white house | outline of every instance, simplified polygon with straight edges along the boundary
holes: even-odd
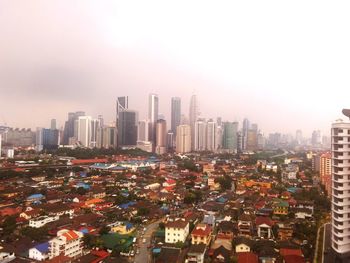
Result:
[[[75,258],[82,255],[83,249],[82,240],[83,234],[80,232],[72,230],[63,229],[63,230],[58,231],[57,236],[57,237],[49,241],[50,257],[50,259],[60,255],[61,254],[68,257]]]
[[[59,220],[59,216],[57,215],[53,216],[43,216],[36,218],[30,219],[29,224],[30,227],[37,228],[43,227],[45,225],[51,222],[53,222]]]
[[[168,219],[167,223],[165,225],[165,242],[167,243],[171,243],[173,244],[179,242],[185,242],[186,239],[189,234],[189,222],[183,218],[179,219],[179,218],[175,219]]]
[[[29,258],[35,260],[39,261],[43,261],[49,258],[49,251],[50,253],[49,246],[49,242],[44,243],[40,244],[39,244],[34,247],[30,249],[29,250]]]

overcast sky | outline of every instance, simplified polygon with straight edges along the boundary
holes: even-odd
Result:
[[[341,116],[341,108],[350,106],[350,1],[202,1],[150,1],[56,0],[0,0],[0,124],[5,122],[12,127],[26,127],[49,126],[50,118],[56,118],[61,127],[69,111],[83,110],[94,117],[102,113],[106,122],[114,120],[115,100],[117,96],[129,95],[130,107],[139,111],[141,120],[147,117],[148,93],[159,93],[160,113],[170,116],[170,97],[179,96],[183,101],[183,113],[188,114],[189,97],[195,92],[199,100],[201,116],[208,118],[220,116],[225,120],[240,121],[245,117],[259,124],[259,128],[266,133],[274,131],[295,133],[295,129],[302,129],[308,137],[314,129],[321,129],[324,133],[328,132],[332,121]]]

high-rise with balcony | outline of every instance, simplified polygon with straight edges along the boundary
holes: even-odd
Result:
[[[331,133],[332,131],[332,248],[336,253],[338,260],[337,262],[350,262],[350,121],[337,120],[332,126]],[[344,115],[350,118],[350,110],[343,110]]]

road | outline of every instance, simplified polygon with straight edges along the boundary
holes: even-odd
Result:
[[[159,224],[163,219],[161,219],[159,220],[154,222],[150,224],[146,227],[146,230],[143,236],[138,236],[138,243],[140,247],[139,250],[139,254],[136,254],[135,257],[134,263],[144,263],[149,262],[149,252],[147,247],[151,245],[151,239],[153,234],[156,230],[157,229]],[[144,243],[143,244],[143,239],[146,239],[146,242]]]
[[[332,252],[331,251],[331,225],[332,224],[328,223],[323,226],[325,226],[324,231],[324,238],[323,249],[323,253],[322,262],[325,263],[330,263],[335,261],[334,256]]]

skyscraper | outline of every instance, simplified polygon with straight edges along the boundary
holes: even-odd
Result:
[[[196,95],[192,95],[190,102],[189,117],[189,121],[191,129],[191,137],[192,139],[191,146],[193,150],[195,147],[195,139],[194,141],[195,135],[194,137],[195,131],[195,124],[198,118],[199,114],[198,108],[197,97]]]
[[[206,143],[206,149],[209,151],[215,152],[217,149],[217,123],[212,120],[210,120],[207,122],[207,126]]]
[[[118,145],[121,146],[135,146],[137,143],[137,130],[138,114],[136,111],[130,110],[124,110],[119,113],[118,130]]]
[[[339,259],[337,262],[350,262],[350,222],[349,209],[350,203],[349,199],[350,187],[349,181],[350,175],[349,165],[350,163],[350,147],[349,143],[350,139],[350,121],[339,120],[332,124],[331,135],[332,133],[332,210],[332,247]],[[344,115],[350,118],[350,110],[343,110]]]
[[[242,149],[245,150],[246,150],[247,146],[248,131],[250,128],[250,123],[248,119],[246,117],[243,121],[242,134]]]
[[[156,146],[155,150],[157,154],[162,154],[166,153],[167,145],[167,132],[166,121],[162,119],[158,119],[156,125]]]
[[[154,94],[150,94],[149,97],[149,108],[148,112],[149,126],[149,141],[152,142],[154,147],[155,147],[156,143],[156,123],[158,119],[158,112],[159,102],[158,95]]]
[[[249,129],[248,131],[246,145],[246,150],[250,151],[254,151],[258,150],[258,133],[256,129]]]
[[[77,121],[80,116],[85,116],[85,112],[81,111],[76,111],[78,112],[69,112],[68,115],[68,119],[65,123],[63,135],[63,143],[64,145],[68,145],[70,141],[71,138],[76,137],[77,140],[77,130],[78,126],[77,125]]]
[[[137,141],[148,141],[149,137],[149,124],[148,120],[143,120],[138,122],[138,136]]]
[[[237,139],[238,123],[236,122],[223,122],[223,149],[229,152],[237,152]]]
[[[121,96],[123,97],[118,97],[116,103],[116,138],[117,145],[119,142],[119,126],[118,128],[119,123],[119,119],[120,113],[126,110],[128,110],[128,96]]]
[[[181,153],[187,153],[191,151],[191,129],[189,125],[180,125],[177,127],[176,146],[176,152]]]
[[[92,118],[89,116],[80,116],[77,121],[77,138],[78,142],[80,142],[82,146],[89,148],[91,145],[90,146],[91,140],[91,122]]]
[[[177,126],[179,126],[181,122],[181,98],[177,97],[173,97],[171,100],[171,130],[175,136],[176,134],[176,130]]]
[[[206,149],[206,124],[205,120],[197,120],[195,123],[194,142],[194,150],[197,151],[205,151]]]
[[[100,120],[98,119],[92,119],[91,122],[91,134],[90,145],[89,147],[93,148],[97,147],[98,137],[98,131],[101,127],[100,126]]]
[[[58,147],[59,134],[59,130],[55,129],[49,129],[41,128],[37,128],[36,135],[36,149],[37,151],[46,150],[50,150],[57,149]]]
[[[53,130],[57,129],[56,126],[57,128],[56,123],[56,119],[51,119],[51,126],[50,124],[51,130]]]

